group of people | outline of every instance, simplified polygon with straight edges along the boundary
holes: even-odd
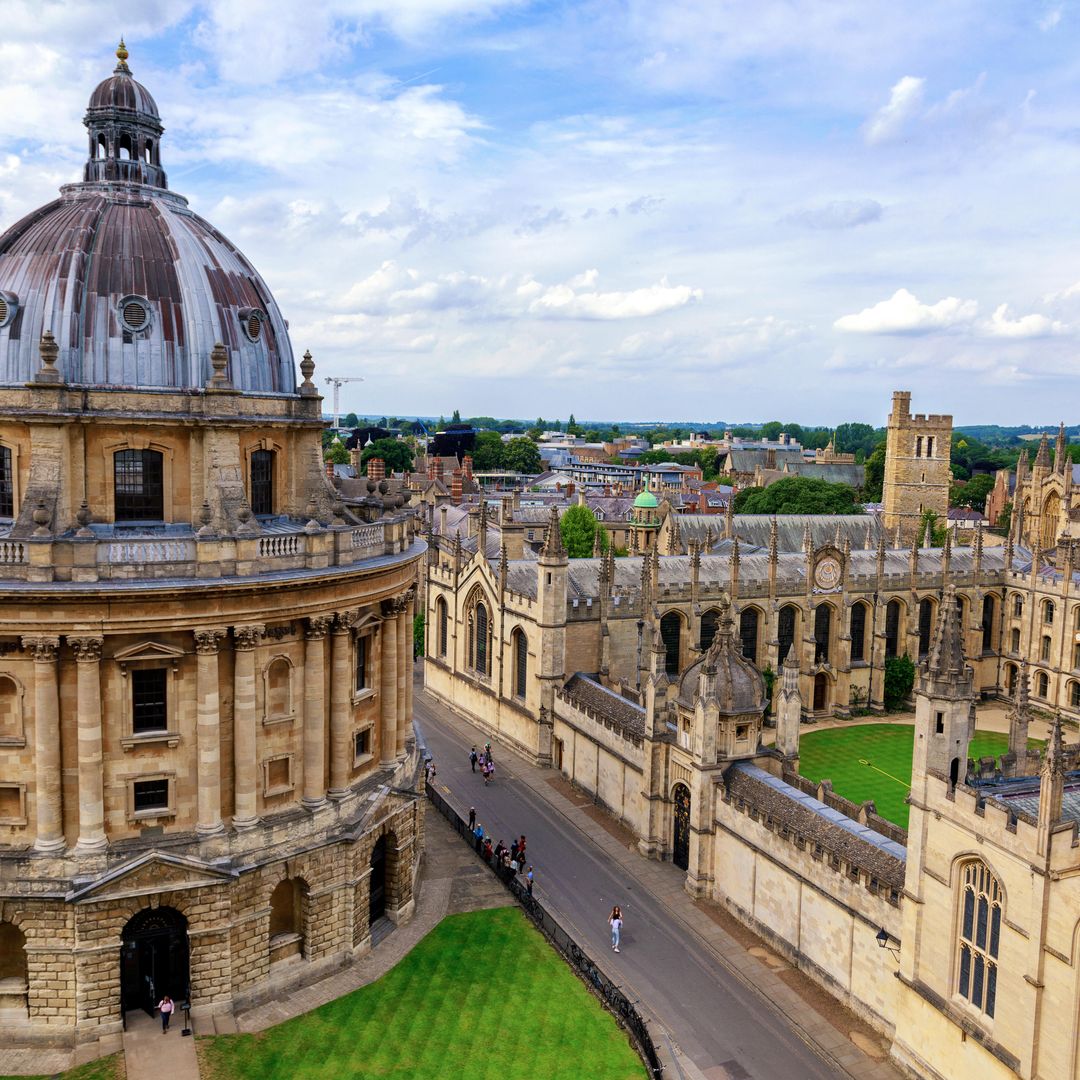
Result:
[[[479,764],[486,786],[494,779],[495,767],[491,752],[491,744],[487,741],[483,750],[478,752],[475,744],[471,747],[469,758],[471,764],[472,772],[475,773]]]
[[[533,866],[526,863],[526,853],[527,841],[524,834],[507,846],[500,840],[493,845],[491,836],[486,834],[482,825],[476,821],[476,807],[469,807],[468,828],[474,839],[477,851],[496,871],[505,880],[512,880],[519,874],[523,875],[527,895],[533,895],[534,871]]]

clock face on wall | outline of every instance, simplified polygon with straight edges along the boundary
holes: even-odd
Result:
[[[814,580],[817,587],[823,590],[833,590],[840,584],[841,576],[841,564],[835,557],[827,556],[819,561],[815,569]]]

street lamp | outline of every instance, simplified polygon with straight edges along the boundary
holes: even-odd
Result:
[[[900,951],[899,944],[895,945],[889,944],[893,939],[887,930],[883,927],[881,927],[875,937],[876,942],[880,948],[885,949],[894,953],[899,956]]]

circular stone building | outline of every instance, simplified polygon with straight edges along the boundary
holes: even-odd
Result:
[[[132,77],[121,45],[116,71],[93,92],[85,119],[90,147],[83,180],[0,236],[0,1020],[8,1043],[113,1043],[125,1020],[168,993],[202,1016],[225,1013],[346,964],[371,947],[372,924],[410,916],[422,816],[411,721],[412,621],[417,563],[424,551],[409,506],[375,487],[347,513],[326,476],[321,455],[321,403],[306,353],[298,387],[286,324],[263,280],[241,253],[167,188],[160,153],[162,126],[153,97]]]

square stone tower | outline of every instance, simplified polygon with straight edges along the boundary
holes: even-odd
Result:
[[[946,521],[951,473],[950,465],[951,451],[952,415],[910,414],[910,391],[895,391],[887,428],[887,441],[883,493],[885,526],[891,535],[899,524],[903,543],[909,542],[918,531],[921,517],[926,510],[933,510],[943,526]]]

